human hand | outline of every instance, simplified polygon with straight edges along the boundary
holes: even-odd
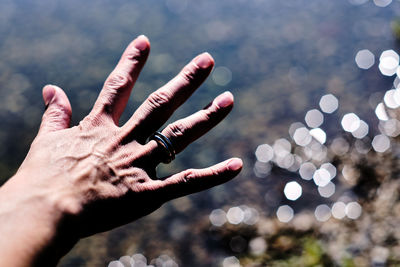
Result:
[[[32,203],[48,203],[58,217],[55,221],[64,231],[63,235],[77,239],[122,225],[150,213],[169,200],[206,189],[230,180],[240,172],[243,163],[240,159],[234,158],[205,169],[189,169],[162,179],[157,177],[155,167],[165,159],[165,148],[153,140],[145,142],[200,85],[210,73],[214,64],[212,57],[207,52],[199,55],[183,68],[179,74],[165,85],[151,94],[124,125],[119,126],[119,120],[129,98],[131,90],[147,58],[150,48],[149,40],[141,35],[127,47],[118,64],[107,79],[91,112],[77,126],[70,128],[71,107],[67,97],[61,89],[55,86],[46,86],[43,90],[43,98],[48,107],[44,114],[38,135],[33,142],[26,158],[15,176],[2,188],[18,193],[19,188],[25,188],[22,198]],[[170,124],[161,132],[170,139],[177,153],[219,123],[233,107],[233,95],[227,91],[214,99],[207,107],[188,117]],[[38,202],[32,199],[44,200]]]

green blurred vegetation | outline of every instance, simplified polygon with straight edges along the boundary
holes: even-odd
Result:
[[[276,240],[271,240],[273,247],[264,254],[257,257],[247,256],[241,257],[241,261],[244,266],[275,266],[279,267],[292,266],[334,266],[334,264],[327,254],[324,251],[319,241],[313,237],[311,233],[308,232],[304,233],[279,233],[274,239]]]
[[[400,41],[400,19],[398,18],[397,18],[393,20],[391,24],[393,34],[397,41]]]

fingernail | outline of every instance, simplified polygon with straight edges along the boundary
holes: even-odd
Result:
[[[213,59],[209,53],[206,52],[201,54],[194,59],[194,63],[198,66],[203,69],[209,68],[213,63]]]
[[[236,171],[242,168],[243,164],[242,160],[238,158],[235,158],[229,161],[228,166],[229,170],[234,171]]]
[[[46,106],[48,106],[53,98],[54,98],[55,94],[55,88],[50,85],[49,84],[45,90],[44,89],[43,95],[44,101]]]
[[[138,49],[138,50],[143,51],[147,50],[149,46],[149,42],[147,37],[143,35],[141,35],[136,38],[134,46]]]
[[[224,108],[225,108],[233,104],[233,95],[228,91],[225,92],[217,97],[215,100],[216,103],[219,107]]]

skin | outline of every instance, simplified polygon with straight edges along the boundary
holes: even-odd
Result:
[[[167,201],[212,187],[230,180],[239,173],[242,167],[242,161],[236,157],[204,169],[188,169],[168,177],[160,178],[156,176],[155,168],[165,157],[165,150],[154,140],[145,143],[149,136],[162,126],[175,110],[197,89],[210,73],[214,65],[212,57],[207,53],[199,55],[183,68],[181,72],[164,86],[152,93],[124,125],[119,126],[119,119],[126,106],[133,86],[146,60],[150,50],[150,44],[146,36],[138,36],[126,49],[116,67],[108,77],[91,112],[76,126],[70,128],[71,108],[69,101],[62,89],[52,85],[44,86],[43,97],[47,108],[44,114],[40,128],[23,163],[17,172],[0,190],[0,266],[47,266],[56,265],[60,258],[68,252],[79,239],[120,226],[153,212]],[[233,97],[231,93],[226,92],[217,97],[205,108],[190,116],[170,124],[162,132],[171,140],[177,153],[219,123],[233,107]]]

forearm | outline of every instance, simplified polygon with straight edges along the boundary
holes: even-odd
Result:
[[[60,230],[62,219],[62,214],[57,209],[57,205],[47,196],[34,191],[27,181],[26,177],[15,176],[0,188],[0,266],[44,266],[55,265],[58,261],[70,248],[74,243],[73,239],[67,240],[61,235]]]

